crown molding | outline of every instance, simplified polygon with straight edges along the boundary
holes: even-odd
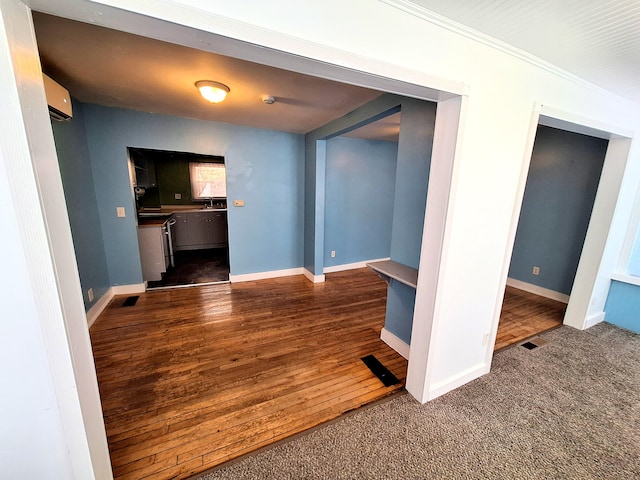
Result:
[[[569,81],[620,101],[627,103],[635,103],[628,99],[584,79],[534,55],[512,45],[476,30],[430,10],[409,0],[378,0],[378,1],[452,32],[502,52]]]

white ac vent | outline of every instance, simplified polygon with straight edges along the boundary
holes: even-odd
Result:
[[[69,120],[72,116],[72,108],[71,99],[69,93],[66,89],[43,73],[44,86],[50,115],[52,119],[59,121]]]

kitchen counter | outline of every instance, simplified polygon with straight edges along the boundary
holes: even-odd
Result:
[[[175,213],[202,212],[212,211],[223,212],[227,211],[227,207],[202,207],[190,205],[168,205],[156,208],[144,207],[138,211],[138,215],[139,219],[159,217],[168,217]]]
[[[159,218],[139,218],[138,222],[138,226],[141,227],[162,227],[169,219],[168,215],[167,217]]]

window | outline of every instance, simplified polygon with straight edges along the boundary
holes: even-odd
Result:
[[[225,165],[221,163],[190,162],[189,166],[192,200],[205,200],[213,198],[226,198],[226,172]]]

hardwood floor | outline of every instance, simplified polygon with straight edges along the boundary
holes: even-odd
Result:
[[[512,287],[507,286],[503,303],[494,350],[498,350],[519,342],[550,329],[558,327],[562,324],[567,304],[535,295]]]
[[[314,285],[301,276],[243,283],[149,292],[141,295],[134,306],[122,307],[124,297],[116,297],[90,329],[114,474],[117,479],[155,479],[184,478],[329,420],[401,389],[406,377],[407,361],[379,340],[385,316],[386,284],[367,269],[329,274],[326,283]],[[403,383],[385,388],[359,358],[374,354]]]
[[[235,284],[213,285],[187,289],[151,291],[141,295],[134,306],[122,307],[126,297],[116,297],[90,330],[113,469],[116,479],[154,479],[185,478],[334,418],[401,389],[406,377],[407,361],[378,339],[385,318],[386,284],[368,269],[329,274],[326,283],[314,285],[301,276]],[[561,324],[566,305],[507,287],[495,349],[501,348]],[[359,358],[373,353],[403,384],[385,388]]]

